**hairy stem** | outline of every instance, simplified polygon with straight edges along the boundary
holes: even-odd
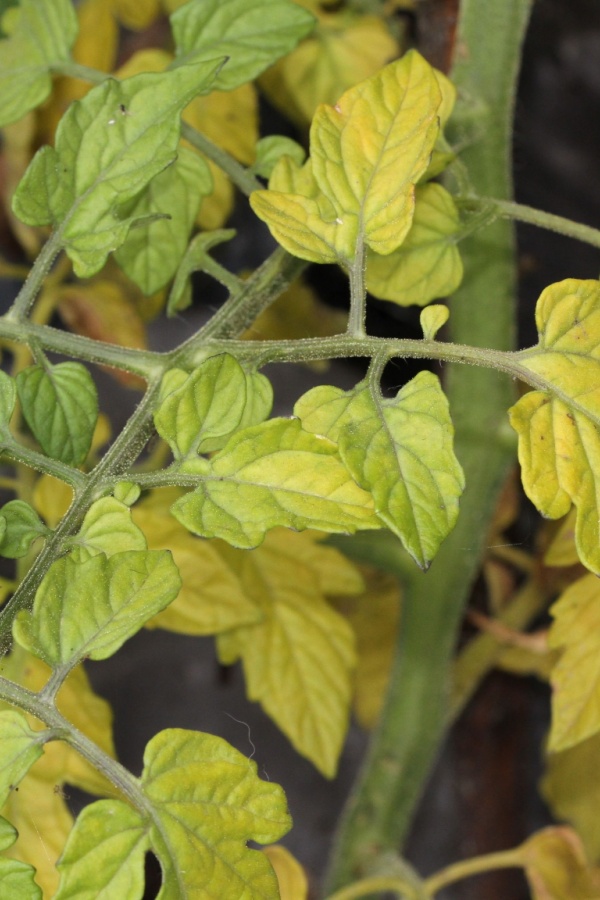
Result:
[[[17,322],[22,322],[28,314],[45,279],[62,247],[62,231],[57,228],[43,246],[30,271],[22,287],[10,308],[2,319]]]
[[[425,885],[430,896],[434,895],[448,885],[472,876],[504,868],[523,868],[523,863],[518,849],[489,854],[453,864],[426,880]]]
[[[559,233],[595,247],[600,248],[600,230],[529,206],[510,201],[489,197],[467,197],[462,198],[458,195],[455,199],[459,205],[461,204],[484,211],[495,212],[502,217],[537,226],[541,228]]]

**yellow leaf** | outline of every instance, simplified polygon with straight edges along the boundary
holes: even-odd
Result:
[[[391,254],[381,255],[370,250],[367,257],[366,280],[368,289],[374,296],[406,306],[414,304],[422,306],[437,298],[451,295],[462,281],[463,265],[454,237],[460,226],[458,212],[450,194],[440,184],[426,184],[416,189],[416,203],[413,222],[404,242]]]
[[[247,595],[262,613],[262,620],[257,624],[235,629],[218,636],[217,643],[220,658],[226,665],[242,658],[249,699],[258,700],[300,753],[310,759],[325,776],[333,777],[346,732],[351,691],[351,676],[355,661],[353,634],[344,619],[328,605],[319,586],[333,584],[338,571],[342,582],[348,583],[348,561],[337,552],[316,542],[314,550],[307,552],[305,535],[299,542],[297,533],[278,531],[267,535],[263,544],[253,551],[241,551],[219,542],[219,551],[240,580]]]
[[[398,55],[399,46],[379,17],[361,15],[345,10],[339,13],[329,13],[318,4],[305,4],[317,17],[317,26],[310,36],[302,42],[296,50],[271,67],[260,79],[260,85],[274,105],[301,127],[306,125],[312,118],[319,103],[334,105],[338,98],[349,88],[379,71],[383,66]]]
[[[71,504],[73,497],[73,491],[67,484],[48,475],[42,475],[35,483],[33,498],[33,505],[51,528],[55,528]]]
[[[115,789],[88,762],[61,740],[44,744],[44,753],[13,792],[1,813],[17,828],[19,835],[16,843],[6,854],[30,864],[37,869],[36,879],[44,891],[44,897],[52,897],[56,891],[58,880],[55,863],[63,848],[72,825],[73,820],[65,802],[63,787],[65,783],[74,785],[90,793],[111,795]],[[109,705],[93,692],[83,668],[79,667],[70,673],[57,696],[57,705],[60,712],[107,753],[114,757],[111,723],[112,717]],[[3,659],[1,669],[3,675],[33,691],[39,691],[47,681],[52,670],[41,661],[16,645],[11,654]],[[34,727],[39,724],[35,718],[28,716],[29,721]]]
[[[398,248],[410,230],[414,209],[414,185],[425,172],[439,131],[437,112],[441,102],[441,93],[433,70],[416,51],[410,51],[403,58],[347,91],[334,107],[321,105],[316,112],[311,128],[311,163],[300,171],[307,182],[303,193],[284,193],[277,191],[280,181],[275,167],[270,190],[252,193],[251,204],[257,215],[265,221],[277,239],[289,252],[311,261],[329,262],[335,259],[348,267],[361,242],[383,256]],[[335,215],[326,214],[321,197],[328,203]],[[289,160],[280,165],[292,166]]]
[[[276,873],[279,887],[280,900],[308,900],[308,881],[303,868],[289,851],[281,845],[275,844],[265,847],[262,851],[268,858]]]
[[[146,627],[159,628],[186,634],[207,635],[254,622],[261,618],[261,612],[252,601],[246,597],[236,573],[231,570],[218,552],[213,542],[195,538],[169,514],[169,507],[181,493],[170,489],[152,492],[149,497],[132,510],[132,518],[145,534],[150,550],[168,548],[171,552],[182,579],[182,588],[177,598],[164,610],[147,623]]]
[[[544,556],[544,563],[548,566],[564,567],[575,565],[579,562],[575,541],[576,511],[574,507],[565,518],[547,550]]]
[[[141,30],[146,28],[159,16],[161,5],[160,0],[108,0],[114,11],[114,14],[124,26],[133,30]]]
[[[532,373],[540,389],[526,394],[510,411],[511,423],[519,435],[519,457],[525,490],[542,514],[553,519],[565,515],[573,502],[577,509],[575,541],[580,559],[592,571],[600,573],[600,287],[598,281],[569,279],[548,287],[541,295],[536,308],[536,318],[540,339],[538,345],[517,354],[517,361],[528,373]]]
[[[532,900],[597,900],[600,896],[600,872],[590,869],[580,839],[573,830],[565,827],[553,827],[542,830],[534,835],[518,849],[532,893]]]
[[[564,648],[562,654],[552,673],[551,679],[553,687],[553,719],[548,748],[552,751],[563,750],[585,739],[600,730],[600,581],[593,575],[587,575],[570,585],[550,610],[555,621],[549,632],[549,646],[553,648]]]
[[[359,723],[364,729],[372,729],[377,723],[384,699],[394,655],[400,616],[401,590],[397,579],[389,575],[370,569],[365,571],[367,585],[365,591],[358,596],[336,598],[336,608],[346,616],[354,632],[356,640],[357,664],[355,679],[354,712]],[[339,593],[346,593],[340,588]]]
[[[541,787],[543,796],[556,818],[570,822],[575,827],[583,842],[589,858],[595,862],[600,861],[600,817],[598,813],[600,806],[600,781],[597,776],[600,769],[600,734],[596,734],[577,745],[561,752],[549,754],[546,765],[546,771]]]

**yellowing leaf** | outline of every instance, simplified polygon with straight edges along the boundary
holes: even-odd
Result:
[[[299,529],[310,527],[334,533],[379,527],[370,496],[355,483],[338,455],[336,446],[331,441],[303,430],[298,420],[280,418],[246,429],[234,435],[223,449],[209,461],[200,460],[197,489],[179,499],[172,507],[173,515],[193,533],[206,537],[220,537],[237,547],[250,548],[260,544],[268,530],[279,525]]]
[[[320,102],[334,105],[339,97],[356,83],[373,75],[398,55],[398,45],[381,20],[374,16],[364,16],[345,10],[341,13],[327,13],[320,4],[312,4],[309,8],[318,16],[318,24],[313,34],[303,41],[297,49],[273,66],[261,77],[260,84],[272,102],[298,125],[303,126],[311,120]]]
[[[590,869],[580,839],[572,829],[561,827],[551,827],[536,833],[520,847],[518,852],[525,870],[532,893],[532,900],[594,900],[600,896],[600,872]]]
[[[348,266],[362,242],[380,254],[388,254],[400,246],[411,226],[414,209],[414,185],[425,172],[439,129],[437,113],[442,97],[433,70],[416,51],[410,51],[402,59],[346,92],[334,107],[320,105],[313,120],[310,139],[313,186],[305,193],[283,194],[273,190],[255,192],[251,197],[252,208],[269,226],[280,243],[291,253],[313,261],[337,261]],[[335,212],[331,218],[323,219],[316,193],[321,193]]]
[[[419,565],[427,566],[456,521],[459,500],[464,484],[464,476],[453,450],[453,429],[446,400],[436,376],[422,371],[390,400],[385,399],[364,382],[348,393],[329,386],[317,387],[299,399],[294,409],[306,429],[338,442],[341,457],[360,486],[372,494],[379,519],[396,534]]]
[[[147,28],[159,14],[161,5],[160,0],[108,0],[109,5],[113,7],[114,13],[122,24],[126,27],[135,30],[141,30]]]
[[[579,557],[577,551],[575,540],[575,534],[577,513],[575,508],[572,508],[565,518],[547,550],[544,556],[544,561],[545,565],[559,567],[576,565],[579,561]]]
[[[519,435],[519,455],[526,493],[545,517],[558,518],[566,514],[573,502],[577,510],[575,540],[580,560],[592,571],[600,573],[600,340],[600,281],[569,279],[547,287],[540,296],[536,310],[536,320],[540,338],[538,345],[517,355],[518,361],[540,389],[524,395],[510,411],[511,423]]]
[[[384,256],[371,251],[367,255],[366,281],[368,290],[376,297],[405,305],[415,304],[422,306],[434,299],[452,294],[462,281],[463,266],[454,237],[459,227],[459,216],[451,195],[440,184],[428,184],[416,189],[416,204],[412,226],[401,246],[390,254]]]
[[[564,648],[561,657],[552,672],[553,698],[553,719],[549,745],[551,751],[563,750],[589,737],[600,730],[600,583],[595,575],[587,575],[572,584],[552,607],[551,612],[555,620],[549,634],[549,646],[555,648]]]
[[[546,761],[546,770],[541,787],[543,796],[555,817],[560,820],[566,820],[574,826],[582,840],[589,858],[597,863],[600,859],[600,819],[598,812],[600,801],[600,782],[597,776],[600,769],[600,735],[596,734],[590,738],[564,751],[550,754]]]
[[[242,658],[249,698],[259,702],[300,753],[306,756],[328,777],[334,776],[347,727],[351,690],[351,675],[355,660],[352,633],[345,620],[327,604],[321,587],[331,585],[337,571],[346,572],[349,565],[336,551],[315,544],[309,554],[296,539],[298,535],[276,532],[267,536],[262,546],[251,552],[238,551],[223,544],[218,549],[232,570],[236,572],[247,595],[263,614],[258,624],[238,628],[220,635],[217,640],[220,659],[228,664]],[[323,573],[324,564],[333,568],[326,578]]]
[[[215,543],[195,538],[169,515],[169,507],[180,494],[178,490],[158,490],[133,509],[133,519],[146,535],[150,549],[156,550],[167,548],[171,551],[182,580],[182,587],[179,594],[169,607],[145,624],[150,628],[158,627],[185,634],[210,635],[244,624],[253,623],[262,617],[260,611],[246,595],[237,576],[218,552]]]
[[[134,550],[139,551],[147,549],[146,541],[142,532],[132,521],[130,508],[113,497],[104,497],[92,504],[85,516],[79,532],[69,543],[73,557],[82,562],[91,557],[102,553],[108,556],[121,552]]]
[[[246,843],[251,840],[263,843],[276,841],[290,829],[291,823],[282,789],[278,785],[258,779],[255,763],[215,736],[176,729],[169,729],[159,733],[147,744],[141,785],[156,814],[150,834],[152,846],[161,864],[164,882],[161,894],[164,900],[177,900],[197,894],[228,900],[236,900],[243,896],[251,900],[277,896],[276,876],[264,854],[249,848]]]
[[[450,313],[449,308],[441,304],[435,304],[426,308],[421,312],[420,321],[425,340],[434,340],[437,333],[442,326],[447,322]]]
[[[26,864],[16,860],[10,860],[0,855],[0,888],[6,895],[19,900],[38,900],[42,897],[41,890],[34,880],[35,870]],[[16,830],[6,819],[0,819],[0,851],[4,851],[12,845],[18,836]]]
[[[58,523],[71,504],[73,497],[73,490],[63,482],[48,475],[43,475],[36,481],[33,498],[33,504],[51,528],[55,528]]]
[[[366,590],[358,596],[336,598],[336,607],[347,619],[355,634],[356,641],[357,663],[353,704],[355,715],[364,729],[372,729],[376,725],[384,700],[396,644],[400,613],[400,587],[396,578],[370,569],[366,574]],[[336,594],[348,593],[341,587]]]
[[[283,845],[276,844],[264,848],[264,852],[275,871],[277,878],[279,889],[280,900],[307,900],[309,887],[307,878],[303,868],[290,852]]]

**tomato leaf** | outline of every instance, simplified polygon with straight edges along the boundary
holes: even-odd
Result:
[[[0,539],[0,555],[13,559],[20,558],[26,555],[34,541],[39,537],[48,535],[49,531],[33,508],[23,501],[19,500],[12,500],[0,508],[0,521],[4,523],[3,533]]]
[[[8,859],[3,856],[0,859],[0,891],[7,897],[13,898],[13,900],[41,900],[42,894],[40,887],[34,881],[36,873],[34,868],[18,860]],[[17,830],[5,819],[0,817],[0,852],[7,850],[13,845],[17,837]]]

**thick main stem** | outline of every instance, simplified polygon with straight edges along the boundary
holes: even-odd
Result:
[[[413,579],[405,597],[401,630],[386,705],[361,776],[342,819],[327,883],[329,891],[368,873],[377,857],[386,850],[397,850],[405,838],[444,733],[448,675],[457,629],[482,553],[487,530],[501,483],[514,456],[502,434],[506,408],[512,400],[512,386],[492,372],[473,374],[452,366],[447,388],[456,429],[456,450],[465,471],[467,485],[457,527],[444,544],[427,574]],[[532,0],[462,0],[456,46],[460,48],[452,77],[465,97],[478,98],[486,116],[481,131],[464,157],[475,193],[509,199],[511,195],[510,162],[511,123],[521,46]],[[451,328],[454,341],[505,350],[513,347],[515,275],[513,233],[509,222],[498,221],[481,236],[475,235],[464,241],[466,279],[452,302]],[[463,120],[459,106],[458,127],[469,122],[469,110],[465,108]]]

